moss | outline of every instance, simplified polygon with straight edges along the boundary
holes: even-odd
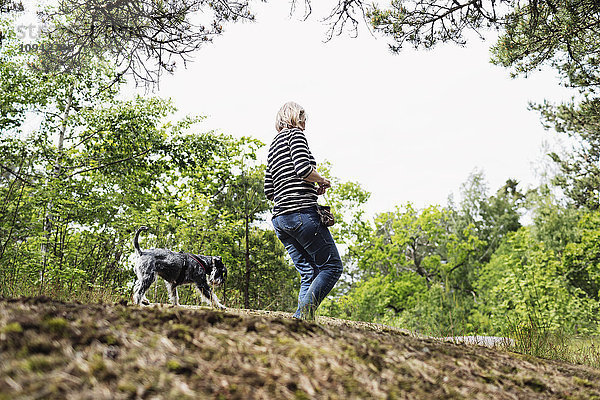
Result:
[[[294,393],[294,398],[297,400],[309,400],[312,398],[309,396],[303,391],[299,389],[297,389]]]
[[[486,368],[489,366],[489,361],[484,358],[478,358],[476,362],[476,364],[480,367],[485,369]]]
[[[165,365],[166,369],[171,372],[178,374],[190,374],[196,369],[197,365],[197,361],[190,357],[182,357],[184,358],[177,359],[173,358],[167,361]]]
[[[259,354],[257,355],[256,356],[256,361],[261,365],[267,368],[271,368],[271,363],[268,355],[264,354]]]
[[[307,346],[301,344],[297,344],[289,353],[290,357],[295,358],[302,363],[306,363],[313,360],[315,356],[314,355],[312,349]]]
[[[580,386],[589,387],[593,387],[593,384],[588,380],[584,378],[580,378],[576,376],[574,378],[573,376],[573,381],[576,385]]]
[[[109,333],[110,334],[104,334],[100,336],[99,341],[108,345],[118,345],[120,344],[118,339],[113,335]]]
[[[289,337],[283,336],[279,336],[275,337],[275,342],[280,345],[292,345],[296,343],[297,342],[293,339]]]
[[[279,318],[272,321],[274,323],[279,324],[283,326],[292,332],[300,334],[306,334],[315,332],[320,329],[316,323],[308,321],[296,319],[287,319]]]
[[[246,315],[241,311],[236,315],[202,309],[77,305],[55,303],[39,303],[33,307],[21,301],[9,303],[0,299],[0,345],[6,358],[0,365],[0,374],[15,382],[0,379],[0,393],[14,394],[17,387],[25,396],[34,393],[51,398],[93,398],[110,390],[116,398],[146,398],[159,397],[180,398],[329,398],[333,399],[386,397],[390,399],[462,398],[471,394],[483,398],[528,398],[552,395],[558,398],[594,398],[600,394],[600,376],[597,372],[566,364],[536,361],[540,368],[512,355],[478,347],[458,346],[391,333],[383,334],[373,328],[351,325],[319,327],[313,324],[279,317]],[[317,394],[298,383],[299,375],[308,374]],[[101,319],[110,329],[97,325]],[[431,350],[425,356],[423,346]],[[141,324],[142,318],[153,323]]]
[[[485,382],[490,384],[495,383],[498,379],[497,375],[496,377],[492,372],[484,372],[477,376],[480,378]]]
[[[519,370],[516,366],[510,365],[502,365],[498,368],[502,373],[507,374],[516,374]]]
[[[96,354],[91,357],[92,358],[89,363],[90,371],[95,375],[101,373],[106,370],[106,365],[101,354]]]
[[[247,323],[246,328],[246,332],[263,332],[267,330],[267,324],[261,322],[251,321]]]
[[[172,324],[169,329],[167,335],[169,338],[180,339],[188,341],[192,340],[194,332],[189,326],[181,324]]]
[[[199,355],[203,360],[208,361],[212,360],[218,353],[217,349],[216,349],[208,347],[198,350],[200,351]]]
[[[355,348],[352,346],[348,345],[344,345],[342,349],[343,353],[343,354],[352,359],[358,360],[362,361],[362,360],[358,355]]]
[[[167,361],[166,366],[169,371],[175,372],[177,373],[182,367],[180,363],[176,360],[172,359],[172,360]]]
[[[0,333],[9,334],[20,333],[24,332],[23,331],[22,325],[17,322],[13,322],[4,326],[0,329]]]
[[[44,355],[33,355],[22,362],[22,366],[24,370],[34,372],[47,372],[52,370],[60,364],[63,364],[63,360],[56,357]]]
[[[68,321],[63,318],[59,317],[53,317],[55,318],[50,318],[44,321],[44,324],[47,330],[54,334],[61,336],[68,332],[69,325]]]
[[[219,315],[221,318],[223,322],[232,327],[238,326],[241,322],[242,324],[243,320],[240,316],[231,314],[225,314],[221,312],[218,312],[217,315]],[[251,324],[254,320],[250,320]]]
[[[137,389],[138,385],[135,383],[128,380],[123,380],[118,382],[117,389],[122,392],[129,393],[133,395],[137,394]]]
[[[360,383],[355,379],[351,376],[344,376],[340,378],[342,378],[342,382],[343,386],[346,391],[346,392],[355,394],[356,393],[360,391]]]

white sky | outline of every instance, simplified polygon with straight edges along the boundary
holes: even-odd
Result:
[[[333,173],[339,178],[358,182],[373,195],[366,209],[372,215],[410,201],[421,207],[433,204],[445,204],[450,193],[455,193],[475,168],[483,170],[493,192],[508,178],[514,178],[526,185],[536,185],[539,180],[534,168],[542,157],[542,142],[555,137],[541,127],[538,114],[527,109],[529,101],[569,99],[571,93],[560,86],[552,71],[538,72],[528,78],[511,79],[507,70],[489,63],[489,48],[494,41],[471,40],[465,49],[452,44],[440,46],[431,51],[415,51],[409,48],[398,55],[389,54],[386,38],[375,38],[363,29],[358,38],[343,36],[323,44],[326,28],[319,20],[327,10],[316,10],[308,21],[300,21],[301,13],[290,19],[288,2],[271,2],[255,7],[257,22],[228,26],[224,35],[197,53],[194,62],[162,79],[158,95],[172,98],[182,114],[205,115],[209,117],[200,127],[206,130],[215,129],[238,137],[246,135],[256,137],[268,145],[275,133],[274,120],[280,106],[289,99],[298,102],[306,109],[308,116],[306,132],[310,147],[318,162],[328,159],[333,165]],[[261,154],[261,161],[266,162],[266,147]]]

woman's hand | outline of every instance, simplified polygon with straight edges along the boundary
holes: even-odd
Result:
[[[318,184],[317,193],[319,195],[321,195],[325,193],[327,189],[331,187],[331,183],[328,179],[323,177],[313,168],[313,169],[309,175],[305,178],[304,179],[309,182],[315,182]]]
[[[329,180],[325,178],[322,178],[324,179],[321,182],[317,182],[318,185],[317,192],[318,195],[321,195],[325,193],[327,189],[331,187],[331,184]]]

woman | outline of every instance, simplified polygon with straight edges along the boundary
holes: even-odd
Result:
[[[314,319],[316,309],[338,280],[342,272],[342,264],[338,251],[328,228],[321,223],[317,210],[317,196],[323,194],[331,186],[330,181],[320,175],[316,170],[316,162],[310,151],[304,133],[306,118],[305,109],[293,102],[288,102],[279,110],[276,120],[276,128],[278,133],[270,145],[264,188],[266,197],[274,202],[272,222],[278,237],[284,245],[301,277],[300,289],[298,299],[298,308],[294,314],[294,318]]]

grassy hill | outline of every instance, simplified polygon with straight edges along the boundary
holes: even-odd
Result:
[[[401,331],[370,324],[351,324],[343,321],[323,320],[318,324],[294,320],[284,313],[266,313],[231,310],[220,312],[204,308],[138,307],[123,305],[63,303],[44,298],[0,300],[0,399],[186,399],[216,398],[221,399],[362,399],[366,398],[419,399],[600,399],[600,371],[591,368],[527,357],[497,349],[449,343],[413,337]]]

